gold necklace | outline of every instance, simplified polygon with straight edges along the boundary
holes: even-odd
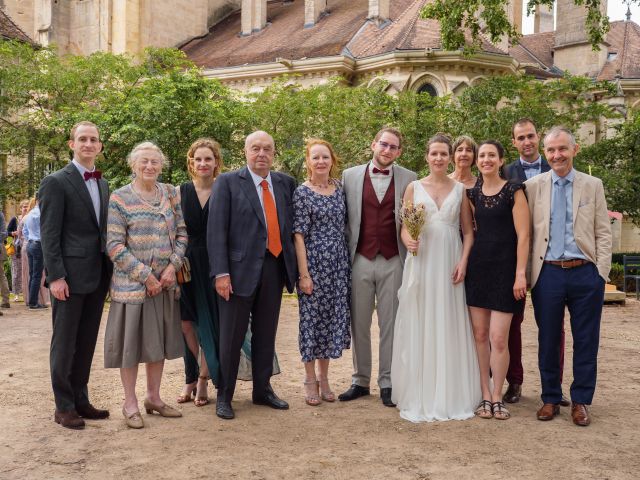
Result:
[[[332,184],[330,178],[326,184],[322,184],[316,183],[311,179],[309,179],[309,181],[313,186],[318,188],[321,189],[328,189],[331,184]]]
[[[159,191],[158,186],[154,185],[155,187],[153,195],[153,198],[149,198],[148,196],[143,195],[142,191],[138,189],[137,185],[133,187],[135,192],[137,193],[140,198],[146,202],[148,202],[157,203],[159,199],[158,197]]]

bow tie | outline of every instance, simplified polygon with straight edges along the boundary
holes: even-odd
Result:
[[[541,165],[539,162],[529,163],[522,163],[521,161],[521,163],[523,170],[534,169],[538,170],[538,168],[539,170]]]
[[[94,172],[84,172],[84,180],[87,181],[93,178],[95,178],[97,180],[101,179],[102,176],[101,171],[97,170],[92,171]]]
[[[374,174],[378,174],[389,175],[389,169],[382,169],[382,170],[375,167],[374,166],[372,171]]]

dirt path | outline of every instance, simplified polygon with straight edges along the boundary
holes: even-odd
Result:
[[[625,306],[605,306],[600,353],[598,389],[591,410],[594,420],[588,429],[573,426],[566,407],[555,421],[543,423],[534,418],[539,402],[539,379],[536,367],[536,330],[530,305],[527,309],[524,329],[525,384],[523,401],[511,409],[514,418],[506,422],[477,419],[415,425],[400,419],[396,410],[382,406],[375,390],[370,398],[347,403],[323,404],[315,409],[304,404],[302,390],[303,371],[297,348],[297,303],[288,297],[283,304],[277,347],[283,373],[272,380],[275,390],[292,405],[289,411],[276,411],[251,404],[250,385],[240,381],[234,399],[235,421],[221,421],[215,416],[213,404],[198,409],[192,403],[182,407],[182,420],[145,416],[146,428],[140,431],[126,429],[121,414],[122,391],[117,370],[104,370],[102,348],[105,313],[90,385],[93,404],[111,409],[112,418],[106,421],[89,421],[85,431],[69,431],[54,424],[48,364],[50,332],[50,311],[33,313],[16,303],[0,319],[0,479],[134,478],[138,480],[203,478],[234,479],[514,479],[640,479],[640,303],[630,299]],[[182,360],[167,361],[162,392],[166,401],[172,404],[183,383]],[[335,392],[342,392],[350,383],[351,351],[332,365],[331,377]],[[572,378],[569,367],[565,376],[565,392]],[[144,378],[138,379],[138,394],[143,395]],[[567,365],[571,365],[570,339],[568,335]]]

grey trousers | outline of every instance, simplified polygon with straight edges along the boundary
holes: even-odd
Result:
[[[397,293],[401,285],[403,265],[398,255],[388,260],[378,254],[372,261],[356,253],[352,268],[351,330],[352,334],[354,372],[351,383],[369,388],[372,367],[371,328],[373,311],[376,307],[380,334],[379,345],[379,363],[378,384],[380,388],[391,388],[391,367],[394,327],[398,303]]]

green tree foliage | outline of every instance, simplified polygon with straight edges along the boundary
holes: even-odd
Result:
[[[551,125],[562,124],[575,131],[584,123],[597,123],[600,118],[614,115],[611,109],[597,100],[616,93],[612,85],[571,76],[542,83],[530,77],[516,76],[493,77],[465,90],[460,96],[433,97],[409,91],[391,97],[381,88],[347,87],[339,78],[325,85],[303,88],[292,78],[285,78],[258,93],[242,94],[229,90],[216,81],[207,79],[177,50],[149,50],[139,59],[100,53],[85,57],[59,57],[50,49],[35,50],[23,45],[0,41],[0,152],[9,153],[11,160],[30,159],[28,168],[1,181],[0,196],[19,198],[32,193],[46,173],[65,164],[71,156],[66,143],[71,126],[82,119],[98,123],[105,148],[97,163],[115,189],[131,179],[126,157],[135,144],[148,139],[157,143],[168,157],[162,180],[176,184],[186,180],[186,150],[197,137],[210,136],[221,142],[226,170],[244,165],[243,144],[245,135],[259,128],[273,134],[278,152],[275,166],[302,181],[305,177],[304,144],[309,137],[320,137],[334,144],[343,168],[366,162],[371,156],[370,146],[376,132],[385,125],[397,126],[406,139],[399,163],[423,176],[427,169],[424,159],[426,140],[437,132],[472,135],[478,141],[490,138],[500,140],[507,149],[507,161],[515,160],[517,154],[511,145],[511,124],[521,116],[535,120],[542,134]],[[637,166],[630,159],[637,158],[638,118],[621,126],[618,137],[583,152],[610,152],[606,158],[594,153],[588,159],[596,175],[604,177],[610,201],[615,208],[640,218],[637,204]],[[623,178],[626,171],[636,171],[636,177]]]
[[[583,171],[588,171],[591,166],[591,173],[603,180],[609,209],[615,211],[622,212],[634,221],[636,225],[640,226],[640,113],[636,113],[631,119],[617,126],[618,134],[613,138],[604,140],[583,149],[576,158],[577,168]]]
[[[462,48],[469,53],[474,51],[480,46],[482,39],[482,33],[494,43],[505,37],[509,38],[512,43],[518,39],[518,33],[510,22],[507,13],[508,0],[434,0],[426,5],[421,12],[423,17],[437,20],[441,27],[441,37],[444,50],[457,50]],[[584,5],[587,9],[587,15],[585,27],[594,50],[599,50],[599,46],[609,29],[609,21],[607,16],[601,13],[601,0],[574,0],[575,5]],[[528,0],[527,5],[527,13],[531,14],[537,6],[553,6],[554,0]],[[634,3],[640,3],[640,0],[630,0]]]

